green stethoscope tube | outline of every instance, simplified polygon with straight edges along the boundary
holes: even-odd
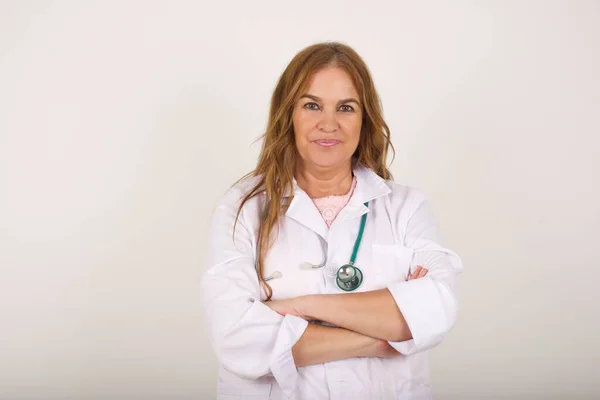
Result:
[[[336,282],[339,288],[344,291],[354,291],[362,284],[363,278],[362,271],[354,265],[362,239],[368,213],[362,214],[359,231],[355,241],[352,254],[349,263],[342,266],[338,269],[336,276]],[[368,201],[363,204],[368,208]]]

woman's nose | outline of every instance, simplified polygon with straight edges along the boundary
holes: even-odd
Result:
[[[335,112],[323,112],[322,117],[318,123],[318,129],[324,132],[334,132],[338,130],[339,126],[338,122],[336,118]]]

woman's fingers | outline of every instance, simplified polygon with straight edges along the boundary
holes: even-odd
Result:
[[[418,279],[424,277],[425,277],[428,272],[428,270],[427,269],[422,267],[423,266],[417,266],[413,272],[408,275],[407,280]]]
[[[409,274],[408,278],[406,279],[409,280],[416,279],[421,269],[420,265],[419,267],[418,265],[413,272]]]

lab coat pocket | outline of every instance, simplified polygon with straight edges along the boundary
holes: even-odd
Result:
[[[375,277],[377,282],[382,285],[386,285],[400,281],[406,281],[413,255],[413,249],[405,246],[393,244],[372,244],[373,260],[373,265],[375,272]]]
[[[238,382],[234,383],[218,382],[218,394],[217,399],[220,400],[268,400],[270,397],[271,388],[272,384],[268,383],[251,382],[245,383]]]

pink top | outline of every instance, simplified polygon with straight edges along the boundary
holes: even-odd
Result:
[[[317,208],[324,219],[328,227],[331,227],[331,225],[339,213],[344,207],[348,202],[353,193],[356,186],[356,177],[353,177],[351,187],[348,193],[344,195],[335,195],[319,198],[312,199]]]

